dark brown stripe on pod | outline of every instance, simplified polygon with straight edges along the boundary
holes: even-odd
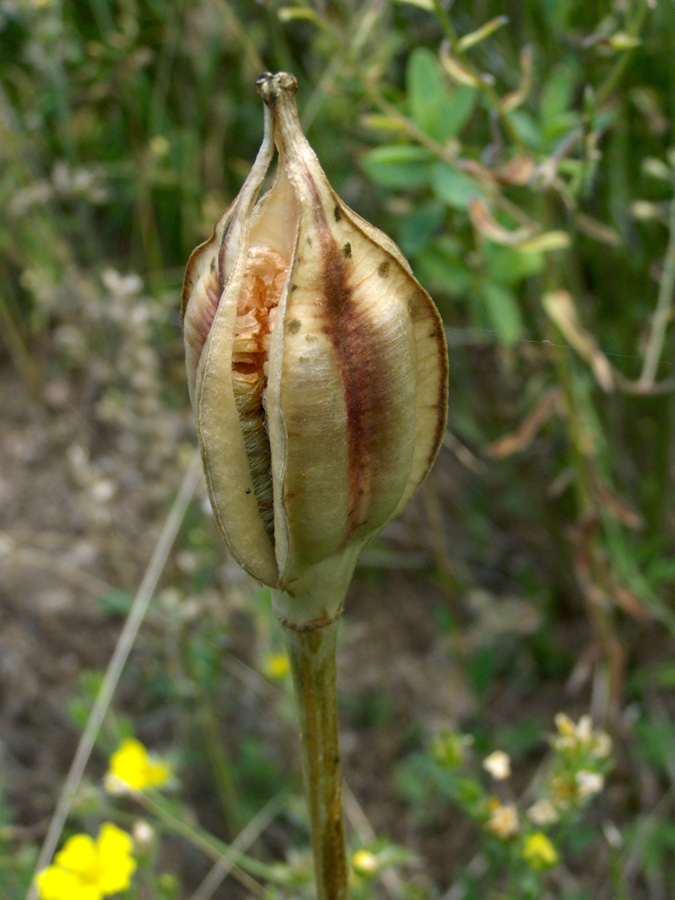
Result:
[[[374,467],[385,458],[388,445],[397,438],[395,432],[387,423],[387,406],[391,384],[391,373],[386,363],[389,353],[381,334],[369,316],[363,313],[355,302],[349,281],[354,265],[353,259],[347,257],[329,229],[322,209],[315,207],[315,221],[321,244],[325,319],[325,331],[331,338],[342,383],[347,414],[349,477],[349,508],[345,542],[368,519],[375,481]]]

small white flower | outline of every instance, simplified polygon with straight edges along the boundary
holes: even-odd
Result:
[[[576,735],[578,740],[582,743],[590,743],[593,736],[593,726],[591,717],[588,714],[581,716],[576,727]]]
[[[494,780],[503,780],[508,778],[511,774],[511,770],[510,757],[504,751],[496,750],[483,760],[483,767],[491,776]]]
[[[134,842],[138,847],[146,847],[150,845],[155,835],[155,830],[146,820],[135,820],[132,831]]]
[[[559,815],[553,803],[547,799],[542,799],[534,803],[527,811],[527,815],[533,823],[539,826],[543,826],[556,823],[559,819]]]
[[[602,759],[606,758],[611,754],[612,748],[612,741],[609,735],[603,731],[597,731],[594,735],[592,750],[592,755],[597,759]]]
[[[493,805],[490,816],[485,828],[501,840],[506,840],[518,833],[519,827],[518,814],[515,805],[511,804],[502,804],[497,802]]]
[[[624,839],[616,825],[610,821],[605,821],[602,826],[604,834],[608,844],[615,850],[620,850],[624,844]]]
[[[601,792],[604,786],[604,778],[602,774],[586,770],[578,771],[576,776],[577,792],[579,797],[584,798]]]

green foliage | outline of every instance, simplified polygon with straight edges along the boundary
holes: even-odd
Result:
[[[657,801],[672,789],[672,715],[675,554],[673,439],[673,272],[675,268],[674,9],[669,3],[494,2],[287,3],[44,0],[12,0],[0,8],[0,336],[14,367],[47,420],[58,419],[49,385],[77,384],[72,401],[92,415],[86,431],[103,458],[133,443],[134,478],[120,488],[133,493],[146,483],[148,518],[167,502],[176,443],[192,437],[184,419],[160,439],[152,424],[186,415],[177,308],[185,260],[241,186],[259,144],[262,118],[253,80],[264,69],[292,69],[300,80],[300,114],[332,184],[355,209],[395,238],[443,313],[450,345],[449,447],[419,515],[427,515],[420,547],[434,546],[437,637],[467,687],[467,723],[481,753],[498,743],[533,768],[542,756],[537,737],[555,695],[589,707],[616,726],[629,767],[598,801],[603,821],[613,823],[616,847],[593,824],[570,826],[555,842],[577,884],[567,887],[525,867],[520,851],[485,833],[489,784],[479,766],[462,768],[463,745],[453,730],[435,748],[408,755],[392,776],[411,825],[431,849],[446,818],[468,835],[451,864],[442,858],[416,867],[398,847],[358,839],[377,859],[377,872],[355,884],[360,899],[378,898],[384,870],[406,865],[404,897],[438,896],[455,884],[464,898],[506,897],[505,880],[525,898],[541,890],[568,900],[615,894],[619,900],[649,897],[649,878],[663,896],[675,893],[672,826]],[[246,599],[251,618],[240,644],[213,584],[221,585],[222,552],[197,503],[189,512],[171,568],[179,593],[158,597],[125,716],[107,719],[96,750],[106,756],[142,716],[185,763],[185,792],[170,811],[191,822],[190,798],[211,799],[234,836],[280,788],[296,796],[299,773],[273,761],[291,712],[287,682],[272,683],[261,662],[277,649],[267,598]],[[0,807],[0,882],[13,900],[23,896],[36,856],[34,841],[12,825],[13,810]],[[348,693],[341,712],[358,737],[398,730],[398,695]],[[395,533],[369,561],[383,594],[391,572],[408,568],[421,583],[430,558]],[[122,560],[105,575],[115,587],[97,593],[100,613],[114,620],[127,613],[136,587]],[[181,876],[160,871],[159,838],[142,866],[139,896],[183,897]],[[282,882],[265,885],[270,897],[312,896],[306,853],[277,862]],[[101,682],[100,674],[88,672],[66,706],[68,726],[85,727]],[[78,810],[82,828],[114,805],[88,782]],[[72,466],[100,515],[106,514],[105,492],[78,456]],[[559,755],[546,776],[571,790],[581,762]],[[305,822],[289,800],[282,829],[306,842]],[[106,525],[105,541],[115,545],[127,521]],[[482,876],[469,867],[478,845],[488,864]],[[261,841],[261,852],[276,858],[288,844]],[[487,611],[471,605],[478,591],[491,597]],[[54,451],[61,454],[69,439],[60,432]],[[384,771],[373,791],[392,787]],[[119,805],[120,822],[139,811]],[[514,597],[526,605],[500,615]],[[445,696],[424,710],[445,709]],[[393,753],[408,753],[401,735]]]
[[[434,158],[426,148],[414,145],[404,144],[395,144],[377,147],[369,152],[362,160],[365,171],[374,182],[382,187],[393,189],[408,188],[424,185],[427,181],[430,161]]]
[[[449,91],[446,79],[442,73],[436,54],[425,48],[416,48],[411,53],[408,59],[406,71],[406,86],[410,115],[415,124],[426,134],[441,144],[459,134],[468,121],[476,101],[476,89],[468,86],[460,86]]]

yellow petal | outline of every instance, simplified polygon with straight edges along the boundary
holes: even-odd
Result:
[[[101,828],[97,842],[100,871],[99,882],[102,891],[107,894],[113,893],[126,889],[129,885],[131,876],[136,868],[136,863],[132,856],[133,848],[133,842],[129,834],[110,823],[105,823]]]
[[[61,851],[56,855],[55,860],[56,865],[68,870],[73,873],[78,874],[88,875],[95,869],[97,862],[97,854],[95,844],[91,836],[80,834],[72,837],[68,840]]]
[[[144,747],[137,739],[126,739],[110,759],[110,768],[109,773],[134,789],[140,789],[142,785],[142,773],[147,763],[147,753]]]
[[[80,882],[77,886],[64,900],[103,900],[104,892],[98,880],[96,883],[86,883]]]
[[[71,900],[80,883],[79,879],[72,873],[58,866],[52,865],[40,872],[36,878],[36,882],[41,900]]]
[[[99,880],[99,885],[102,893],[106,895],[116,893],[127,889],[131,882],[131,876],[135,871],[137,866],[136,861],[129,857],[118,859],[115,865],[102,871]]]
[[[167,781],[170,773],[168,765],[161,761],[155,761],[149,755],[146,749],[140,741],[133,739],[128,739],[123,742],[111,758],[109,771],[106,777],[106,789],[115,794],[118,781],[134,790],[142,790],[148,787],[158,786]]]
[[[101,828],[99,834],[96,844],[96,847],[101,865],[105,865],[114,864],[124,857],[129,856],[133,850],[133,841],[129,834],[111,823],[104,823]]]

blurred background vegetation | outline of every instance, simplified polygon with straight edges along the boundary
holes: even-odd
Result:
[[[191,462],[195,442],[182,362],[178,300],[185,261],[238,190],[258,149],[263,121],[254,81],[263,70],[289,70],[298,77],[301,120],[332,184],[348,205],[395,238],[444,315],[450,355],[450,405],[446,441],[435,470],[411,509],[368,548],[354,585],[340,649],[343,737],[353,848],[391,838],[415,856],[373,843],[383,874],[355,874],[359,897],[539,897],[667,900],[675,894],[674,634],[675,540],[674,486],[675,95],[675,7],[656,0],[455,0],[268,0],[4,0],[0,5],[0,523],[2,650],[0,882],[23,897],[82,727],[176,492]],[[312,896],[293,848],[306,846],[289,696],[267,599],[225,558],[198,487],[161,578],[160,586],[72,805],[67,834],[102,815],[96,780],[119,739],[132,732],[177,755],[181,802],[211,832],[231,839],[279,789],[291,793],[283,814],[258,837],[257,854],[300,873],[292,888],[267,886],[267,897]],[[486,823],[489,788],[456,778],[458,734],[469,735],[479,756],[501,747],[513,757],[508,797],[524,811],[551,770],[545,737],[563,709],[575,720],[586,713],[613,738],[613,770],[603,771],[592,809],[551,831],[559,861],[538,867]],[[207,865],[196,850],[167,837],[130,897],[192,897]],[[227,881],[199,897],[256,896]]]

